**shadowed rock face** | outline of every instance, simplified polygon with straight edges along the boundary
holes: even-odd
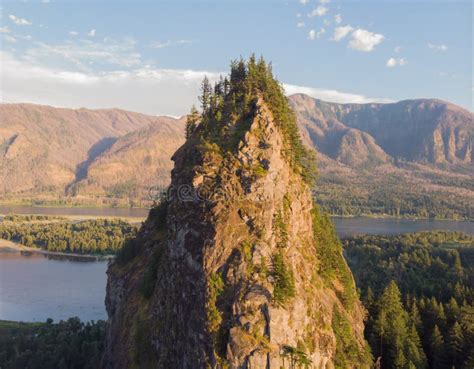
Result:
[[[309,187],[293,169],[284,153],[284,138],[265,102],[259,98],[251,121],[235,152],[229,153],[191,137],[175,154],[169,200],[151,212],[135,243],[135,257],[128,261],[116,262],[110,266],[106,302],[109,318],[104,369],[135,368],[251,368],[255,369],[288,368],[309,362],[315,368],[332,368],[342,357],[343,340],[351,340],[353,356],[347,367],[360,368],[369,367],[363,336],[363,311],[357,299],[353,279],[338,247],[332,256],[335,278],[323,278],[321,263],[330,263],[320,258],[321,250],[331,244],[338,245],[329,223],[324,228],[315,211]],[[143,294],[143,285],[151,279],[152,289]],[[340,330],[341,325],[349,337],[342,338]]]

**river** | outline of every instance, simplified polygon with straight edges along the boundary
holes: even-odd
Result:
[[[52,207],[30,206],[10,206],[0,205],[0,214],[31,214],[57,216],[81,216],[112,217],[137,218],[145,218],[148,213],[148,209],[140,208],[110,208],[88,207]]]
[[[84,321],[105,319],[106,315],[104,303],[105,293],[107,261],[55,260],[44,255],[32,254],[25,256],[18,252],[4,252],[0,254],[0,320],[43,321],[50,317],[56,321],[78,315]],[[355,234],[394,234],[438,229],[460,231],[474,235],[474,223],[467,221],[454,221],[354,218],[333,218],[339,237]],[[137,217],[146,217],[147,211],[143,209],[46,208],[32,207],[0,207],[0,213],[66,215]]]

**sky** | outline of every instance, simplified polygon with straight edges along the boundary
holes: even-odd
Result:
[[[226,74],[231,60],[254,53],[272,62],[274,72],[288,94],[300,92],[322,100],[345,103],[390,102],[415,98],[437,98],[449,101],[473,111],[473,54],[472,1],[412,1],[262,0],[86,1],[24,0],[0,2],[0,98],[3,103],[25,102],[75,108],[120,108],[149,114],[179,116],[187,113],[197,98],[201,81],[205,74],[212,80]]]

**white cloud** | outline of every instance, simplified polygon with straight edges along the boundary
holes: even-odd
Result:
[[[73,36],[77,36],[80,34],[76,31],[69,31],[69,35]]]
[[[308,34],[308,39],[313,40],[319,38],[326,32],[324,28],[322,28],[318,31],[313,30],[315,29],[310,30]]]
[[[308,0],[299,0],[300,3],[304,5],[305,5],[310,1]]]
[[[301,13],[297,13],[296,16],[298,18],[302,17],[302,14]]]
[[[16,43],[17,41],[18,40],[14,37],[7,34],[3,34],[5,35],[3,36],[4,40],[10,43]]]
[[[454,80],[458,78],[458,75],[454,73],[452,73],[440,72],[439,75],[440,77],[445,78],[450,78],[448,79]]]
[[[326,4],[330,3],[330,0],[320,0],[318,1],[322,4]]]
[[[313,11],[308,14],[308,17],[314,17],[318,16],[319,17],[323,16],[327,13],[328,9],[329,8],[319,5],[321,6],[316,7]]]
[[[287,84],[283,84],[286,94],[289,95],[300,93],[306,94],[314,98],[320,99],[325,101],[339,103],[361,103],[380,102],[384,103],[391,102],[393,101],[391,99],[381,98],[373,98],[367,97],[363,95],[343,92],[335,90],[317,88]]]
[[[392,68],[398,66],[404,66],[409,63],[408,62],[406,59],[407,58],[396,58],[392,57],[388,59],[386,63],[386,66]]]
[[[9,28],[6,26],[2,27],[0,27],[0,33],[9,33],[11,32]]]
[[[71,40],[58,44],[49,44],[42,42],[36,42],[34,45],[23,52],[23,59],[38,64],[45,64],[60,67],[73,67],[83,71],[88,71],[91,65],[110,67],[110,66],[131,67],[135,67],[141,64],[141,55],[135,49],[136,42],[131,38],[127,38],[120,40],[106,38],[101,41],[94,41],[85,39]]]
[[[436,44],[428,43],[428,47],[433,50],[436,51],[440,51],[442,52],[447,51],[448,47],[444,44]]]
[[[334,33],[332,39],[332,40],[337,42],[341,40],[346,37],[349,33],[353,31],[354,28],[352,26],[348,25],[344,26],[337,27],[334,29]]]
[[[379,44],[384,40],[384,36],[381,34],[374,33],[364,29],[359,28],[352,32],[351,36],[351,40],[349,42],[349,47],[353,49],[365,52],[369,52],[373,50],[375,46]]]
[[[162,114],[177,116],[186,114],[192,104],[198,104],[197,97],[199,93],[200,83],[206,74],[211,81],[215,81],[219,78],[220,73],[205,71],[170,69],[158,69],[139,67],[129,71],[118,70],[106,72],[78,72],[57,68],[51,68],[15,58],[11,54],[0,51],[0,56],[2,63],[0,70],[0,79],[2,83],[3,102],[26,102],[74,108],[84,107],[93,108],[105,108],[118,107],[123,109],[157,115]]]
[[[316,38],[316,31],[313,29],[309,31],[308,34],[308,39],[313,40]]]
[[[183,40],[171,41],[169,40],[165,42],[157,41],[152,42],[149,46],[149,47],[157,49],[159,49],[171,46],[178,45],[189,44],[193,42],[191,40],[181,39]]]
[[[300,28],[305,27],[305,23],[303,22],[298,22],[296,26],[298,27],[296,28]]]
[[[15,35],[17,38],[28,41],[32,40],[32,36],[30,35]]]
[[[96,31],[95,29],[91,29],[88,33],[87,35],[91,37],[94,37],[96,35]]]
[[[334,17],[334,20],[336,24],[340,24],[342,21],[342,16],[340,14],[336,14]]]
[[[198,104],[197,97],[199,93],[200,83],[206,74],[211,81],[216,81],[222,73],[206,71],[171,69],[159,69],[139,67],[130,71],[117,70],[105,72],[79,72],[61,68],[53,68],[19,59],[8,53],[0,51],[0,56],[2,63],[0,70],[0,79],[2,83],[2,102],[26,102],[73,108],[85,107],[92,108],[105,108],[118,107],[123,109],[156,115],[168,115],[179,116],[187,113],[192,104]],[[345,103],[388,102],[392,100],[384,99],[370,98],[363,95],[332,90],[284,84],[286,94],[303,93],[327,101]]]
[[[20,18],[19,18],[14,15],[10,14],[9,17],[9,18],[14,24],[22,26],[23,25],[32,25],[32,22],[27,20],[28,19]]]
[[[400,46],[396,46],[394,49],[395,54],[396,53],[399,53],[400,52],[402,48]]]

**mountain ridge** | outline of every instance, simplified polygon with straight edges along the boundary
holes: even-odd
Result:
[[[54,199],[65,198],[65,194],[78,178],[85,175],[78,172],[82,170],[99,155],[103,153],[118,139],[126,134],[143,128],[154,122],[165,122],[172,118],[162,117],[152,117],[142,114],[116,109],[97,109],[99,110],[54,108],[48,106],[29,104],[1,104],[0,109],[0,155],[0,171],[2,175],[0,181],[0,196],[25,197],[34,198],[49,197]]]
[[[404,100],[394,103],[348,104],[329,103],[300,94],[288,97],[296,112],[301,136],[307,146],[316,148],[320,164],[320,180],[317,190],[321,193],[320,202],[326,210],[341,215],[379,214],[419,216],[462,217],[474,217],[473,188],[466,183],[472,182],[473,128],[472,113],[456,105],[437,99]],[[0,170],[3,175],[0,184],[0,198],[4,201],[20,200],[53,203],[120,205],[144,206],[151,201],[148,188],[155,186],[164,187],[170,182],[171,155],[184,139],[184,118],[152,117],[115,109],[79,110],[61,109],[51,125],[46,122],[58,109],[33,104],[0,104]],[[421,134],[410,134],[414,144],[408,146],[400,132],[387,130],[386,126],[397,126],[399,131],[407,128],[413,120],[403,107],[420,106],[426,107],[416,114],[435,118],[420,120]],[[156,127],[171,124],[175,129],[152,135],[155,139],[147,141],[139,138],[153,122],[160,122]],[[385,119],[385,115],[372,109],[402,109],[396,114],[404,119]],[[146,150],[151,150],[159,160],[146,165]],[[82,114],[101,117],[84,122],[76,120]],[[425,210],[419,211],[416,198],[424,198]],[[135,138],[138,143],[127,148],[124,143]],[[21,106],[22,116],[15,115],[17,105]],[[367,188],[373,188],[377,194],[371,195]],[[120,162],[120,171],[111,164]],[[130,180],[131,174],[138,177],[137,181]],[[396,185],[392,178],[397,178],[401,185]],[[37,119],[44,120],[38,129]],[[408,147],[406,152],[398,152],[404,147]],[[137,165],[144,170],[132,170]],[[396,197],[400,206],[391,200]],[[154,171],[149,165],[159,166]]]
[[[306,129],[311,129],[311,124],[316,125],[321,130],[331,131],[327,124],[332,123],[332,131],[343,131],[350,128],[360,130],[372,136],[383,147],[385,152],[395,158],[416,161],[435,163],[451,162],[462,163],[471,163],[473,159],[474,128],[472,122],[472,114],[466,110],[453,104],[435,99],[404,100],[394,103],[344,104],[329,103],[301,94],[297,94],[289,97],[301,123]],[[446,111],[457,115],[451,116],[446,116]],[[412,147],[407,147],[408,143],[412,143]]]

